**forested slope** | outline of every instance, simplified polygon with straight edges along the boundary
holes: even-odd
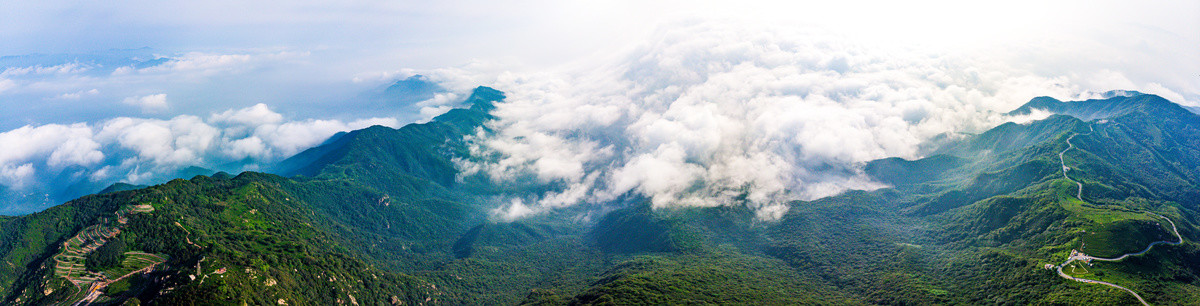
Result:
[[[589,203],[504,222],[490,215],[502,196],[533,187],[461,176],[454,160],[487,158],[470,155],[468,135],[487,134],[488,112],[505,98],[499,91],[481,87],[459,108],[426,123],[397,128],[373,127],[343,134],[287,160],[273,170],[286,176],[251,172],[196,177],[143,188],[86,196],[35,214],[0,218],[0,289],[5,304],[52,304],[62,302],[177,304],[193,303],[318,305],[731,303],[738,304],[1129,304],[1137,301],[1119,289],[1067,281],[1044,267],[1062,263],[1072,248],[1100,256],[1133,252],[1170,234],[1152,213],[1173,219],[1185,241],[1182,245],[1164,245],[1125,261],[1081,267],[1072,274],[1121,283],[1156,304],[1186,304],[1200,297],[1200,250],[1197,246],[1196,168],[1200,163],[1196,116],[1152,95],[1137,95],[1078,102],[1036,99],[1022,109],[1045,108],[1060,114],[1026,124],[1011,123],[955,141],[922,160],[884,159],[867,164],[866,173],[892,187],[793,203],[780,220],[760,220],[745,206],[651,209],[648,199],[631,193],[612,203]]]

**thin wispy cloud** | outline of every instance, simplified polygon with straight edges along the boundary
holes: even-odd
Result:
[[[169,106],[165,94],[154,94],[140,97],[130,97],[125,99],[123,103],[136,106],[141,108],[144,113],[151,113],[166,110]]]

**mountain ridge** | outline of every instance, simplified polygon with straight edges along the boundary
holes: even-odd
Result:
[[[1124,115],[1135,112],[1148,113],[1168,113],[1172,115],[1179,115],[1192,112],[1180,105],[1153,94],[1145,94],[1134,91],[1120,91],[1121,93],[1106,94],[1100,99],[1091,99],[1083,101],[1066,102],[1044,96],[1035,98],[1007,114],[1009,115],[1027,115],[1038,109],[1053,113],[1072,116],[1084,121],[1090,121]]]
[[[1061,102],[1061,113],[1111,116],[1089,120],[1061,114],[1027,124],[1005,124],[950,144],[925,159],[883,159],[866,164],[865,172],[893,187],[869,191],[851,191],[821,199],[789,202],[789,211],[778,221],[758,221],[750,209],[735,206],[653,209],[646,199],[632,196],[604,208],[573,207],[508,222],[495,221],[491,211],[503,203],[501,187],[459,178],[452,159],[470,157],[465,138],[486,131],[490,113],[505,98],[502,92],[481,86],[458,108],[428,122],[395,129],[378,126],[346,133],[290,158],[294,177],[252,172],[193,177],[139,189],[86,196],[33,215],[0,218],[0,261],[0,294],[6,303],[47,304],[78,299],[77,291],[53,272],[61,270],[53,257],[88,228],[121,229],[109,239],[121,240],[131,252],[164,255],[161,269],[106,286],[95,301],[113,304],[134,301],[168,304],[202,300],[216,303],[367,304],[594,304],[651,301],[663,303],[1012,304],[1119,304],[1136,302],[1124,292],[1066,281],[1043,265],[1060,263],[1072,248],[1096,254],[1118,254],[1159,238],[1162,227],[1134,211],[1151,211],[1175,219],[1185,244],[1158,247],[1144,257],[1087,267],[1105,274],[1075,275],[1103,279],[1114,278],[1156,304],[1184,303],[1200,296],[1200,267],[1188,263],[1199,256],[1197,206],[1179,186],[1195,186],[1194,159],[1196,115],[1137,105],[1159,103],[1145,95],[1118,95],[1096,102]],[[1072,176],[1089,191],[1076,200],[1075,185],[1062,177],[1059,153]],[[113,220],[113,213],[147,205],[152,211],[127,215],[124,226]]]

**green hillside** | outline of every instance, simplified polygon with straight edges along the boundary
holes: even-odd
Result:
[[[505,223],[490,217],[500,194],[542,188],[460,176],[454,160],[487,158],[470,155],[466,136],[486,132],[491,110],[506,97],[501,92],[482,86],[459,108],[428,122],[395,129],[377,126],[338,135],[283,162],[272,170],[285,176],[260,173],[202,175],[148,187],[116,186],[101,194],[82,197],[35,214],[0,218],[0,292],[4,304],[67,304],[79,301],[106,304],[400,305],[465,304],[875,304],[898,305],[965,304],[1130,304],[1138,301],[1122,289],[1067,280],[1045,265],[1062,265],[1074,249],[1099,258],[1139,252],[1154,242],[1175,241],[1169,219],[1177,225],[1183,244],[1158,243],[1145,254],[1117,261],[1073,262],[1063,268],[1066,275],[1123,285],[1154,304],[1185,304],[1200,299],[1200,250],[1195,243],[1198,222],[1196,189],[1200,166],[1200,118],[1156,96],[1138,95],[1077,102],[1037,99],[1018,110],[1045,109],[1061,114],[1027,124],[1008,124],[947,144],[923,160],[883,159],[865,165],[867,174],[892,187],[870,191],[852,191],[823,199],[793,202],[781,220],[763,221],[743,206],[652,209],[648,200],[631,194],[617,202],[580,205]]]

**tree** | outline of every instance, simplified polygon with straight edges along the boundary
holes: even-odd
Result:
[[[124,253],[126,250],[126,243],[120,239],[113,239],[95,250],[86,260],[85,264],[88,269],[94,271],[98,271],[119,265],[124,260]]]

